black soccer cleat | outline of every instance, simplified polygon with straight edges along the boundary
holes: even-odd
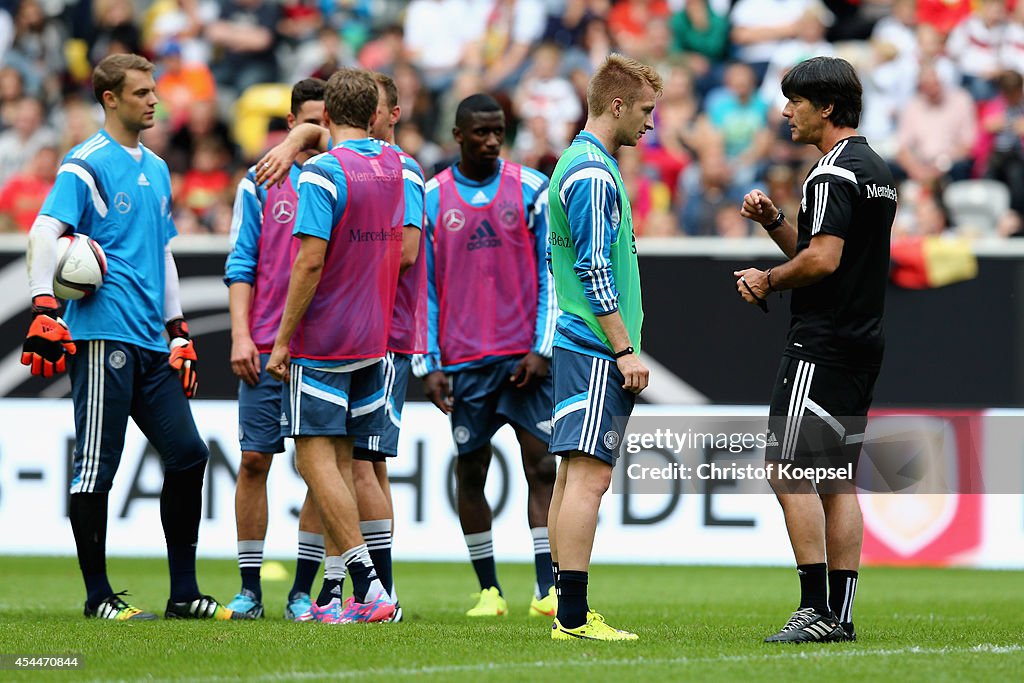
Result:
[[[822,615],[813,608],[803,608],[795,611],[785,626],[777,633],[765,639],[766,643],[837,642],[849,639],[837,620],[832,614]]]
[[[84,617],[89,618],[97,618],[120,621],[125,621],[129,620],[136,621],[157,620],[157,615],[137,608],[124,601],[121,596],[127,596],[127,592],[123,591],[107,597],[94,608],[90,608],[87,601],[84,607]]]
[[[165,613],[165,619],[200,619],[223,620],[250,620],[254,618],[251,614],[234,611],[219,604],[212,596],[202,595],[192,601],[178,602],[168,601]]]
[[[840,625],[844,632],[844,638],[840,639],[844,642],[856,642],[857,640],[856,632],[854,626],[852,622],[840,623]]]

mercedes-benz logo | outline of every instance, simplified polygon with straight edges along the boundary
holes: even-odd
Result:
[[[294,205],[289,201],[285,199],[281,199],[275,203],[272,209],[273,218],[280,223],[285,223],[292,220],[295,216]]]
[[[458,209],[451,209],[446,211],[443,217],[442,223],[447,230],[455,232],[460,230],[465,226],[466,218],[462,211]]]
[[[114,196],[113,205],[119,213],[124,214],[131,210],[132,207],[129,195],[124,192],[119,192]]]

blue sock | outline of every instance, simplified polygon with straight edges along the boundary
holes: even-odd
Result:
[[[161,519],[166,538],[170,576],[170,597],[173,602],[188,602],[201,596],[197,583],[195,563],[198,532],[201,515],[203,482],[206,464],[206,460],[185,470],[165,472],[160,501]]]
[[[90,609],[94,609],[106,598],[114,594],[107,576],[104,572],[103,574],[83,575],[86,586],[87,594],[87,602]]]
[[[534,544],[535,570],[538,598],[543,598],[547,596],[550,589],[554,586],[555,582],[547,527],[537,527],[531,529]]]
[[[579,627],[586,623],[589,609],[587,598],[588,578],[588,572],[579,571],[559,570],[560,591],[557,612],[557,619],[564,628],[570,629]]]
[[[302,593],[309,595],[312,591],[312,585],[324,556],[324,538],[322,534],[316,534],[299,530],[298,535],[298,552],[294,582],[288,596],[290,602],[297,594]]]
[[[201,596],[197,583],[195,563],[196,555],[196,545],[168,545],[167,549],[170,574],[170,597],[173,602],[184,602],[193,600]]]
[[[90,609],[95,609],[101,601],[114,594],[106,575],[105,555],[105,544],[108,503],[108,493],[80,493],[71,495],[69,513],[72,528],[76,542],[79,563],[87,591],[87,602]]]
[[[481,590],[485,590],[491,587],[497,587],[499,594],[503,594],[496,575],[496,566],[493,554],[492,530],[465,535],[465,541],[469,550],[470,558],[477,576]]]
[[[393,585],[391,547],[392,547],[391,522],[390,518],[381,520],[372,520],[360,522],[360,531],[364,538],[372,563],[383,586],[389,588]]]

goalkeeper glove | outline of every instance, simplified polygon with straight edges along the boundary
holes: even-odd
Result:
[[[57,300],[51,295],[37,295],[32,302],[32,321],[24,343],[21,364],[30,366],[32,375],[50,377],[57,373],[65,372],[66,367],[66,355],[74,355],[77,349],[66,323],[58,316],[59,310]]]
[[[194,343],[189,336],[187,324],[183,318],[177,318],[168,321],[165,325],[170,341],[169,365],[179,373],[186,398],[193,398],[197,391],[198,383],[196,371],[197,363],[197,357]]]

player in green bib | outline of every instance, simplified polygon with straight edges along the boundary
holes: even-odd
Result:
[[[646,131],[653,129],[653,112],[663,81],[651,67],[614,53],[599,67],[588,87],[588,119],[585,127],[561,157],[549,183],[550,229],[548,256],[560,309],[553,349],[554,408],[550,451],[561,457],[548,522],[559,607],[552,628],[553,640],[636,640],[637,635],[609,627],[599,613],[590,610],[587,600],[588,571],[601,499],[610,484],[624,425],[615,421],[631,414],[637,396],[648,384],[649,371],[638,358],[643,317],[639,271],[629,200],[613,155],[623,146],[635,146]]]

